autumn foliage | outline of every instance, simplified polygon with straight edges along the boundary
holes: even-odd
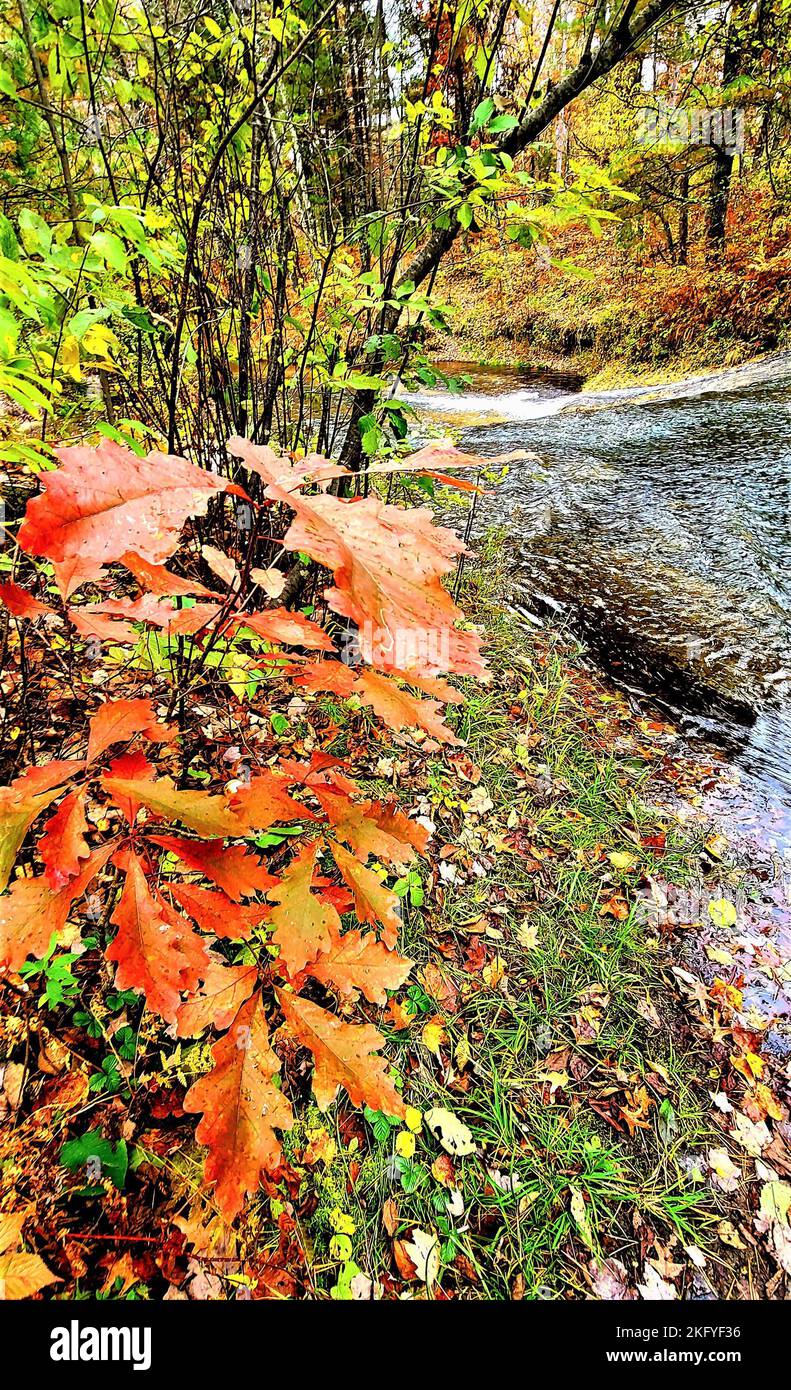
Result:
[[[311,1056],[314,1101],[325,1111],[342,1092],[355,1104],[402,1118],[406,1105],[382,1055],[384,1039],[368,1015],[404,984],[413,963],[398,952],[399,899],[385,881],[425,851],[428,832],[391,802],[371,801],[348,774],[354,769],[325,753],[248,768],[248,776],[212,791],[184,787],[170,775],[181,732],[166,708],[178,703],[165,682],[159,695],[109,697],[87,716],[75,756],[29,768],[0,794],[0,973],[12,979],[29,957],[41,957],[71,919],[85,916],[87,893],[107,931],[106,958],[118,989],[132,989],[180,1039],[213,1034],[211,1069],[188,1090],[183,1107],[201,1117],[195,1134],[207,1150],[205,1176],[227,1221],[282,1161],[281,1135],[293,1126],[296,1087],[284,1084],[285,1057]],[[195,654],[251,632],[265,649],[259,660],[298,697],[318,690],[351,697],[395,729],[412,727],[439,741],[458,741],[442,719],[441,704],[461,698],[444,676],[481,673],[480,637],[468,629],[442,582],[463,548],[451,531],[435,526],[429,509],[408,510],[368,497],[337,496],[326,490],[344,471],[326,460],[279,458],[272,450],[233,439],[229,447],[256,485],[248,489],[182,459],[152,453],[144,460],[116,444],[61,449],[59,469],[45,475],[19,531],[19,548],[37,561],[50,561],[62,602],[44,602],[13,581],[1,586],[0,599],[31,640],[55,629],[103,643],[134,644],[145,630],[166,632]],[[327,570],[325,625],[280,603],[285,574],[274,565],[263,571],[209,546],[203,556],[217,582],[211,588],[165,566],[179,551],[184,527],[230,494],[282,528],[282,552],[301,552]],[[432,446],[397,467],[422,473],[478,462],[444,446]],[[255,839],[278,823],[294,829],[291,854],[263,864]],[[112,565],[139,593],[95,601],[96,581],[107,580]],[[13,869],[26,837],[47,815],[25,872]],[[338,658],[337,632],[355,635],[356,667]],[[101,834],[85,813],[89,797],[111,808]]]

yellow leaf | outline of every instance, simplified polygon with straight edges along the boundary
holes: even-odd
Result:
[[[422,1125],[422,1113],[413,1106],[407,1105],[406,1110],[405,1122],[408,1129],[414,1133],[420,1132]]]
[[[484,968],[482,972],[484,980],[490,988],[496,988],[506,976],[506,970],[505,965],[500,955],[496,955]]]
[[[538,929],[537,925],[533,925],[523,922],[518,929],[517,934],[518,939],[521,945],[527,950],[535,949],[538,944]]]
[[[330,1214],[329,1221],[333,1231],[337,1234],[353,1235],[356,1228],[353,1218],[342,1211],[339,1207],[335,1207]]]
[[[474,1153],[476,1149],[471,1130],[451,1112],[441,1107],[435,1107],[425,1113],[426,1123],[445,1151],[453,1156],[463,1156]]]
[[[734,904],[725,898],[711,900],[708,905],[708,913],[715,926],[725,929],[733,927],[738,919]]]
[[[418,1278],[430,1288],[437,1280],[440,1269],[440,1246],[436,1233],[423,1231],[419,1228],[414,1228],[412,1235],[412,1241],[405,1244],[405,1249],[415,1268]]]
[[[82,378],[80,368],[80,352],[78,340],[72,334],[66,334],[61,345],[59,360],[61,368],[66,375],[76,382],[80,382]]]
[[[617,870],[626,871],[632,868],[637,862],[635,856],[627,852],[612,852],[608,856],[610,862]]]
[[[397,1134],[395,1145],[396,1152],[400,1158],[411,1159],[414,1155],[416,1147],[416,1141],[414,1133],[407,1130],[402,1130]]]
[[[734,965],[734,958],[728,950],[711,947],[706,946],[706,953],[709,959],[723,966],[728,967]]]
[[[424,1027],[421,1034],[421,1039],[424,1045],[430,1052],[439,1057],[441,1046],[447,1042],[447,1035],[441,1020],[431,1020]]]

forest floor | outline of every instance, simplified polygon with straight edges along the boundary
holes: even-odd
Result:
[[[31,980],[37,1008],[7,984],[0,1032],[0,1112],[0,1199],[31,1204],[25,1239],[60,1279],[54,1297],[199,1298],[493,1298],[784,1298],[791,1287],[791,1139],[781,1052],[766,1045],[772,1012],[760,1018],[742,997],[735,898],[761,910],[770,869],[730,848],[705,814],[700,790],[715,781],[717,769],[686,754],[673,727],[635,709],[587,671],[570,641],[526,627],[503,607],[494,550],[465,573],[464,608],[488,631],[491,680],[451,713],[464,746],[444,750],[425,737],[387,733],[362,711],[351,715],[319,696],[337,736],[332,753],[367,741],[367,785],[378,794],[392,793],[433,827],[427,872],[407,874],[399,886],[404,907],[402,950],[416,961],[416,981],[371,1017],[387,1036],[390,1059],[408,1080],[406,1126],[341,1103],[326,1115],[308,1107],[284,1145],[288,1162],[230,1231],[200,1189],[201,1153],[181,1104],[187,1082],[204,1064],[205,1043],[178,1043],[162,1031],[134,1036],[132,999],[109,996],[103,1039],[79,1030],[73,1004],[43,998],[43,980]],[[87,1188],[78,1155],[63,1144],[98,1126],[106,1137],[105,1181]],[[777,962],[766,939],[765,978],[772,990]]]

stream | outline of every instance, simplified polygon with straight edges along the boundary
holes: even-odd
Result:
[[[717,757],[724,776],[705,804],[731,841],[774,862],[765,904],[745,918],[745,930],[759,956],[771,939],[779,973],[767,991],[766,971],[748,972],[753,1005],[787,1017],[791,1008],[791,939],[788,886],[791,881],[791,353],[665,386],[585,392],[571,376],[445,363],[442,369],[470,379],[461,395],[432,390],[407,397],[432,423],[445,423],[458,434],[462,448],[488,457],[524,449],[537,456],[510,464],[505,478],[478,500],[472,538],[499,527],[513,563],[513,602],[528,618],[568,627],[584,641],[590,660],[621,687],[668,712],[690,749]]]

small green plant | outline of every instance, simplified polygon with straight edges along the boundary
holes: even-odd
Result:
[[[73,1173],[83,1172],[88,1181],[86,1187],[78,1191],[75,1195],[94,1196],[102,1193],[104,1179],[109,1178],[117,1189],[123,1190],[129,1165],[129,1158],[126,1143],[123,1139],[114,1144],[96,1129],[65,1143],[60,1152],[60,1164]]]
[[[72,966],[79,958],[79,953],[65,953],[55,956],[57,937],[53,934],[46,954],[41,958],[23,963],[20,970],[21,977],[27,982],[43,975],[44,991],[39,1001],[39,1008],[54,1009],[65,1003],[72,1001],[79,991],[79,984],[72,972]]]
[[[397,880],[393,889],[397,896],[408,899],[411,906],[420,907],[424,902],[424,891],[420,875],[415,870],[410,870],[405,876]]]

